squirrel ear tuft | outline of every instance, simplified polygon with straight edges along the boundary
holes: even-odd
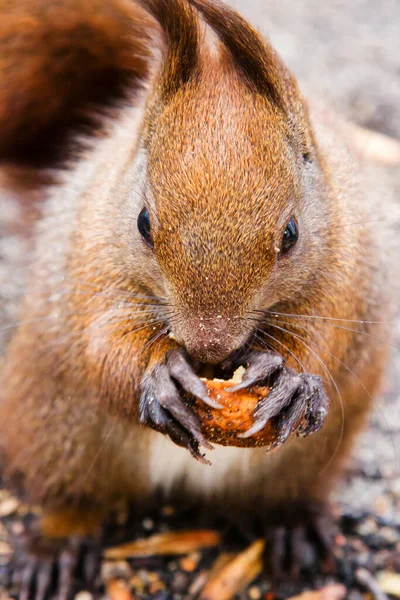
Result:
[[[160,99],[165,102],[187,82],[195,72],[198,64],[199,50],[199,26],[197,13],[187,0],[138,0],[139,4],[145,8],[155,19],[161,27],[165,38],[165,56],[157,87],[160,94]]]
[[[148,14],[130,0],[64,0],[52,3],[47,0],[23,0],[13,3],[0,0],[0,161],[38,166],[51,166],[70,157],[75,132],[91,133],[101,125],[100,115],[121,103],[125,96],[130,102],[150,77],[157,42],[160,38],[158,26]]]
[[[220,0],[188,0],[203,16],[208,25],[214,30],[231,56],[234,65],[241,73],[243,78],[251,88],[271,101],[279,108],[286,112],[289,108],[294,96],[298,95],[297,85],[293,76],[272,47],[240,14]]]

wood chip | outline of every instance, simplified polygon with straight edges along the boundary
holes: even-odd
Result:
[[[346,593],[346,589],[343,585],[339,584],[333,584],[322,588],[319,590],[310,591],[306,591],[301,594],[292,597],[287,600],[341,600],[345,597]]]
[[[396,139],[387,136],[380,133],[363,128],[355,125],[351,125],[353,142],[358,151],[366,158],[382,164],[390,166],[400,165],[400,142]]]
[[[134,600],[134,597],[132,595],[125,582],[116,579],[112,579],[107,582],[106,590],[108,598],[111,600]]]
[[[193,572],[196,569],[199,562],[201,558],[201,554],[199,552],[195,552],[183,557],[179,562],[179,565],[182,570],[189,573]]]
[[[74,600],[93,600],[93,596],[90,592],[86,591],[81,591],[76,594]]]
[[[198,596],[201,591],[205,586],[207,582],[209,577],[209,573],[205,570],[203,570],[197,575],[191,583],[188,590],[188,594],[185,596],[184,600],[193,600],[198,597]]]
[[[6,517],[9,516],[15,512],[18,508],[20,504],[18,500],[12,497],[10,497],[3,500],[0,504],[0,518]]]
[[[223,568],[218,568],[217,573],[211,573],[210,578],[200,596],[200,600],[229,600],[248,586],[254,578],[258,576],[262,569],[262,556],[264,549],[266,543],[262,540],[257,540],[243,552],[237,555],[232,559]]]
[[[380,587],[386,594],[389,594],[400,598],[400,574],[390,571],[382,571],[377,574],[377,580]]]
[[[145,539],[139,539],[123,545],[111,548],[105,551],[104,556],[108,559],[120,559],[161,555],[173,555],[188,554],[202,548],[212,547],[220,544],[220,534],[211,530],[196,530],[192,531],[188,531],[160,534],[154,535]]]

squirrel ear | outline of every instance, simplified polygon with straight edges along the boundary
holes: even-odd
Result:
[[[150,77],[159,28],[148,14],[129,0],[60,0],[54,3],[47,0],[20,0],[16,2],[0,2],[0,161],[48,167],[71,156],[73,133],[81,132],[90,133],[101,124],[99,116],[129,95],[129,102]]]
[[[243,79],[249,87],[269,100],[285,117],[293,141],[299,149],[306,161],[310,161],[310,149],[313,145],[313,135],[309,121],[307,108],[301,95],[295,78],[269,42],[263,38],[250,24],[233,9],[220,0],[188,0],[190,4],[200,12],[207,23],[216,33],[229,53],[234,65],[241,73]]]

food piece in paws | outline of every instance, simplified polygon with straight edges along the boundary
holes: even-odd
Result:
[[[202,378],[207,388],[211,399],[223,406],[220,410],[212,408],[193,396],[186,396],[186,400],[197,414],[201,422],[202,433],[209,442],[225,446],[252,447],[277,447],[279,443],[279,431],[272,420],[268,421],[264,428],[249,438],[239,437],[248,431],[254,424],[254,410],[259,402],[268,396],[271,388],[267,386],[256,386],[246,389],[230,392],[229,388],[236,386],[241,380],[245,371],[244,367],[238,367],[231,380],[211,379]],[[298,425],[299,426],[304,417],[300,418]],[[296,432],[296,426],[291,432]]]

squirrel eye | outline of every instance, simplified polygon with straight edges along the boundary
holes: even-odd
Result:
[[[151,233],[150,215],[148,210],[145,206],[140,212],[138,216],[137,223],[138,230],[146,244],[151,247],[153,247],[153,241]]]
[[[298,227],[296,222],[293,218],[289,220],[286,226],[282,239],[280,250],[281,255],[285,254],[297,243],[299,236]]]

